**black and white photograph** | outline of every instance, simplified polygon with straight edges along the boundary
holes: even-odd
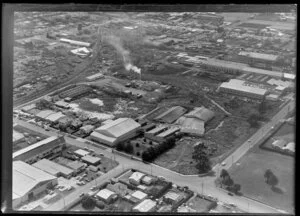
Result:
[[[12,50],[7,49],[7,72],[3,69],[4,82],[11,86],[10,103],[11,117],[2,124],[12,125],[7,128],[7,150],[2,150],[4,163],[11,164],[7,174],[10,199],[2,199],[2,210],[8,208],[3,203],[11,203],[11,211],[22,213],[38,212],[45,213],[68,212],[99,214],[183,214],[187,213],[222,214],[295,214],[295,144],[297,5],[209,5],[205,8],[200,5],[181,7],[147,5],[125,8],[113,6],[85,5],[62,6],[40,5],[29,7],[25,4],[12,11],[10,44]]]

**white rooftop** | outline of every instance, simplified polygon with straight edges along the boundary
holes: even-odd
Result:
[[[38,184],[45,181],[50,180],[56,179],[56,177],[45,172],[26,163],[22,161],[14,161],[13,164],[13,194],[13,198],[17,198],[23,196]]]
[[[136,210],[140,212],[148,212],[153,209],[153,207],[157,206],[156,205],[156,202],[153,201],[149,199],[146,199],[133,208],[133,210]]]
[[[220,87],[234,90],[244,92],[251,93],[259,95],[265,95],[267,92],[267,90],[256,87],[248,86],[245,85],[245,81],[236,79],[232,79],[228,82],[223,82]]]
[[[89,152],[82,149],[79,149],[74,152],[75,153],[79,155],[84,156],[85,156],[89,154]]]
[[[131,195],[131,196],[140,200],[141,200],[147,197],[147,194],[138,190],[136,191],[132,194]]]
[[[111,196],[116,194],[116,193],[105,188],[105,189],[100,190],[96,195],[97,196],[105,200],[109,199]]]
[[[139,172],[135,172],[128,178],[134,180],[138,182],[140,182],[140,180],[146,175],[143,173]]]

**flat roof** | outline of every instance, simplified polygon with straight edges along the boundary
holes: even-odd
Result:
[[[145,199],[143,198],[147,197],[147,194],[138,190],[136,191],[132,194],[131,195],[131,196],[140,200]]]
[[[247,57],[259,59],[271,61],[276,61],[278,57],[278,55],[268,54],[263,53],[251,52],[242,51],[237,55],[243,56],[247,56]]]
[[[228,82],[223,82],[220,87],[228,89],[230,89],[238,91],[250,93],[260,95],[265,95],[267,92],[267,90],[256,87],[253,87],[244,85],[245,81],[240,80],[236,79],[232,79]]]
[[[241,69],[243,70],[240,72],[253,73],[262,74],[272,76],[278,77],[282,77],[282,74],[284,73],[280,72],[267,70],[257,68],[249,67],[248,66]]]
[[[130,179],[137,180],[135,181],[140,181],[146,174],[139,172],[136,172],[132,173],[132,175],[128,178]]]
[[[79,161],[76,160],[71,162],[67,164],[66,165],[66,166],[74,170],[76,170],[84,166],[85,164]]]
[[[56,113],[54,111],[50,110],[43,110],[36,114],[37,117],[44,118],[48,117],[50,115]]]
[[[169,129],[157,135],[159,137],[165,137],[174,133],[180,130],[179,128],[175,127],[171,128],[169,128]]]
[[[54,162],[47,159],[42,159],[31,165],[46,172],[50,174],[55,176],[60,173],[67,175],[69,175],[73,173],[73,170],[71,169]]]
[[[36,148],[41,146],[46,145],[51,142],[59,138],[56,136],[52,136],[47,138],[43,140],[41,140],[41,141],[31,145],[27,147],[13,153],[13,158],[14,158],[25,153],[30,151]]]
[[[60,112],[56,113],[54,113],[49,115],[49,116],[46,117],[46,119],[53,122],[58,120],[59,119],[63,117],[65,117],[65,115]]]
[[[89,152],[82,149],[77,149],[79,150],[77,150],[73,152],[79,155],[84,156],[85,156],[89,154]]]
[[[85,161],[89,162],[93,164],[93,163],[97,163],[97,162],[101,161],[101,158],[90,156],[92,155],[87,155],[81,158],[84,162]]]
[[[133,208],[134,210],[138,210],[140,212],[147,212],[153,209],[153,207],[157,206],[156,205],[156,201],[155,203],[154,201],[150,199],[146,199]]]

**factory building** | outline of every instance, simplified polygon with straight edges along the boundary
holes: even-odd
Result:
[[[70,169],[66,167],[54,162],[44,158],[45,159],[40,160],[33,164],[31,165],[50,174],[54,176],[59,177],[61,176],[65,178],[71,178],[74,172]]]
[[[154,128],[146,132],[145,133],[145,137],[152,140],[155,140],[156,135],[157,135],[168,129],[168,127],[163,125],[161,125],[159,126]]]
[[[17,207],[24,202],[31,200],[36,196],[46,191],[47,188],[57,185],[57,177],[49,174],[22,161],[13,161],[12,184],[12,190],[13,208]]]
[[[171,124],[172,123],[175,121],[187,111],[185,108],[178,106],[176,106],[171,108],[154,118],[154,120],[162,122]]]
[[[165,131],[164,131],[156,136],[155,139],[159,142],[163,142],[165,141],[169,138],[173,136],[174,136],[174,134],[180,130],[178,127],[173,127],[171,128],[170,128]]]
[[[214,112],[202,106],[203,107],[196,107],[190,112],[179,118],[175,123],[181,126],[181,132],[196,136],[203,136],[205,132],[205,124],[209,121],[215,116]]]
[[[103,125],[95,130],[96,131],[92,132],[90,136],[92,140],[111,146],[115,146],[118,143],[129,139],[137,135],[138,132],[140,128],[141,127],[139,123],[130,118],[119,118],[119,119]]]
[[[13,159],[14,161],[19,160],[24,161],[30,164],[34,163],[35,162],[39,159],[45,158],[45,157],[60,153],[61,152],[64,145],[65,145],[65,141],[64,137],[62,137],[52,136],[34,144],[20,150],[13,153]]]
[[[241,51],[238,55],[240,60],[248,64],[259,63],[267,64],[271,64],[275,63],[278,59],[278,56],[276,55],[260,53],[252,52]]]
[[[256,87],[245,85],[245,81],[235,79],[231,79],[229,82],[225,82],[221,84],[220,89],[219,87],[220,92],[223,92],[233,94],[244,97],[247,97],[255,99],[261,99],[265,97],[268,92],[267,90]]]

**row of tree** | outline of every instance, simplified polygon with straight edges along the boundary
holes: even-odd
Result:
[[[199,173],[205,173],[211,170],[211,162],[209,158],[209,156],[208,147],[202,142],[194,146],[194,151],[192,155],[192,157],[196,162],[196,168],[198,169]]]
[[[225,185],[227,190],[236,193],[234,194],[238,194],[238,193],[241,189],[241,185],[239,184],[234,183],[233,179],[231,177],[227,171],[228,170],[222,169],[220,174],[221,182],[222,185]]]
[[[146,150],[142,153],[142,158],[144,161],[148,161],[148,162],[152,161],[158,156],[164,152],[174,147],[175,145],[175,141],[176,141],[174,137],[166,140],[166,141],[159,144],[155,146],[152,146]]]
[[[132,154],[134,149],[131,143],[127,142],[120,142],[122,143],[118,143],[116,146],[116,150],[121,151],[123,151],[127,153]]]

